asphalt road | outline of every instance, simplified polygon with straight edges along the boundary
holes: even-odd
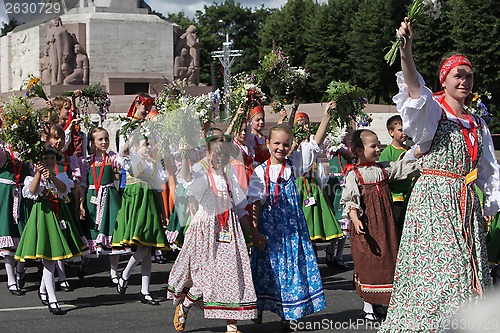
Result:
[[[91,262],[85,278],[80,281],[76,276],[76,266],[70,265],[66,271],[70,284],[75,290],[71,292],[58,291],[57,295],[60,305],[68,312],[63,317],[50,314],[46,306],[42,305],[37,295],[40,279],[35,266],[28,266],[24,296],[13,296],[8,292],[3,262],[0,263],[0,328],[2,332],[62,332],[66,331],[77,332],[175,332],[172,322],[174,308],[170,300],[164,299],[166,283],[172,263],[162,264],[153,264],[151,287],[151,294],[162,301],[159,306],[142,305],[139,300],[140,284],[140,267],[136,267],[131,277],[126,295],[120,295],[109,284],[107,257],[103,257]],[[350,269],[346,271],[329,268],[324,262],[325,258],[324,245],[319,245],[319,262],[327,304],[327,308],[316,314],[308,316],[300,321],[301,328],[310,332],[376,332],[376,326],[357,318],[362,308],[362,300],[356,295],[352,282],[352,271],[353,265],[348,242],[344,254],[345,261]],[[204,320],[202,311],[194,308],[189,315],[185,332],[226,332],[225,320]],[[244,333],[261,333],[282,332],[279,316],[269,312],[264,312],[262,325],[256,325],[249,321],[241,321],[237,327]],[[120,270],[124,268],[128,258],[123,256],[120,263]]]

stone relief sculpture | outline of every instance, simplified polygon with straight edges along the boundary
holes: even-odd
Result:
[[[51,25],[47,31],[45,55],[40,59],[42,83],[51,85],[72,84],[88,84],[89,80],[89,62],[88,57],[85,51],[79,43],[75,35],[68,32],[68,30],[64,27],[60,17],[52,21]]]
[[[75,59],[75,67],[72,73],[66,76],[62,84],[89,84],[89,61],[85,51],[79,43],[74,45],[74,52],[76,56]]]
[[[179,78],[187,80],[188,85],[199,85],[200,81],[200,43],[197,34],[197,29],[194,25],[190,25],[182,35],[181,35],[176,43],[175,49],[176,51],[174,65],[174,77],[176,74]],[[190,59],[188,67],[185,65],[185,61],[188,59],[187,54]],[[181,67],[187,67],[186,69]]]

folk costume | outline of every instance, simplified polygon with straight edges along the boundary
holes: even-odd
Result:
[[[203,308],[205,318],[239,320],[245,320],[257,318],[256,298],[247,249],[239,218],[249,214],[245,209],[247,204],[245,193],[241,190],[236,173],[229,163],[221,174],[215,174],[209,166],[209,161],[205,158],[192,166],[192,180],[186,183],[182,178],[177,179],[186,189],[190,196],[194,196],[199,203],[199,207],[186,233],[183,246],[170,272],[167,289],[167,298],[173,299],[175,305],[181,303],[190,306],[194,303]]]
[[[485,194],[484,215],[491,216],[499,210],[500,196],[500,179],[491,136],[485,121],[468,113],[466,120],[458,118],[447,104],[443,94],[434,95],[425,85],[423,78],[419,75],[420,97],[416,99],[410,98],[402,73],[398,72],[397,77],[399,92],[393,99],[403,118],[404,132],[414,139],[424,154],[421,158],[422,175],[416,182],[409,200],[397,263],[393,290],[386,323],[380,332],[399,332],[411,330],[444,332],[446,322],[461,308],[484,293],[491,282],[487,260],[487,254],[485,242],[486,232],[477,194],[473,187],[475,183]],[[446,59],[440,70],[440,81],[443,82],[451,69],[459,65],[471,66],[469,61],[462,54]]]
[[[317,144],[313,141],[302,146],[301,151],[294,151],[290,157],[281,164],[271,165],[269,160],[257,167],[251,177],[247,196],[250,204],[259,200],[262,206],[258,226],[259,232],[267,237],[267,244],[263,251],[254,247],[251,260],[252,272],[257,298],[257,307],[260,312],[267,310],[276,313],[284,320],[294,320],[319,311],[326,306],[321,280],[315,254],[310,238],[295,179],[312,168],[315,155],[319,150]]]

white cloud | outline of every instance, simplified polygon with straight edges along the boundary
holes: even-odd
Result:
[[[215,3],[220,4],[225,2],[223,1],[213,1],[191,0],[184,0],[181,2],[178,0],[145,0],[153,10],[161,13],[166,16],[169,13],[177,13],[183,11],[187,17],[193,18],[197,10],[203,11],[204,5],[209,6]],[[286,4],[287,0],[244,0],[235,2],[238,3],[243,7],[254,9],[255,8],[259,8],[263,5],[268,8],[278,8]]]

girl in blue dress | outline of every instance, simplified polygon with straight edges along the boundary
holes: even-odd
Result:
[[[292,140],[292,132],[287,125],[277,125],[271,128],[267,145],[271,155],[267,161],[256,167],[251,177],[247,196],[252,208],[252,222],[262,237],[257,237],[254,241],[255,247],[251,260],[252,275],[257,296],[258,323],[262,322],[262,311],[269,310],[279,315],[284,329],[294,330],[294,324],[290,322],[321,310],[326,306],[320,274],[296,185],[295,178],[310,170],[315,160],[316,153],[320,150],[319,146],[325,137],[329,120],[328,105],[314,139],[302,146],[300,151],[291,152]]]

